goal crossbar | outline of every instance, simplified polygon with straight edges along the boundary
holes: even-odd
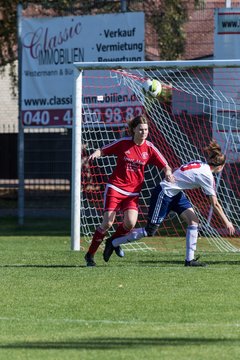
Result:
[[[72,65],[79,70],[103,70],[110,69],[114,70],[119,69],[138,69],[145,68],[150,70],[154,70],[158,68],[187,68],[192,67],[190,68],[203,67],[240,67],[240,60],[236,60],[191,60],[181,61],[183,60],[175,61],[141,61],[137,62],[133,61],[125,62],[76,62]]]

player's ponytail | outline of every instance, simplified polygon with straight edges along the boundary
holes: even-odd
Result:
[[[148,126],[148,120],[143,116],[138,116],[134,118],[129,121],[128,122],[128,126],[129,132],[132,137],[134,137],[134,129],[140,124],[147,124]]]
[[[217,167],[218,166],[224,165],[226,161],[226,156],[222,153],[220,145],[215,141],[217,140],[212,140],[208,146],[203,149],[206,151],[207,155],[207,163],[211,166]]]

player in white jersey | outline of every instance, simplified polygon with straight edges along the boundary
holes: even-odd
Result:
[[[161,186],[165,194],[171,197],[177,195],[180,191],[184,190],[188,190],[201,187],[206,195],[216,195],[215,188],[215,183],[212,171],[209,165],[200,161],[193,161],[189,163],[184,165],[183,165],[174,172],[174,176],[175,182],[171,183],[164,180],[161,182]]]
[[[138,240],[143,237],[154,236],[159,226],[170,212],[173,211],[179,215],[187,224],[186,243],[186,251],[185,266],[205,266],[205,264],[198,261],[194,258],[197,242],[199,221],[190,202],[182,190],[200,188],[208,196],[214,212],[218,215],[224,224],[230,235],[234,234],[235,230],[232,223],[228,219],[223,210],[217,198],[215,188],[215,183],[213,175],[222,171],[226,161],[226,156],[222,154],[220,146],[213,140],[205,149],[208,155],[207,164],[200,161],[193,161],[182,166],[173,172],[175,182],[170,182],[163,180],[154,190],[152,194],[148,215],[148,221],[146,227],[135,229],[125,236],[112,240],[110,237],[106,242],[103,257],[107,263],[115,247],[121,244]]]

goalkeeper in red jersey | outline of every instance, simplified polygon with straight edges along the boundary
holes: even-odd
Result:
[[[121,210],[123,213],[123,222],[117,228],[111,238],[113,239],[127,234],[135,227],[138,217],[138,203],[140,194],[144,180],[144,171],[146,164],[154,165],[165,172],[165,178],[170,182],[172,178],[172,172],[166,160],[155,146],[151,142],[147,140],[148,132],[148,123],[146,118],[142,116],[137,116],[128,123],[130,137],[124,137],[109,144],[95,151],[90,155],[89,160],[91,161],[102,156],[108,156],[113,155],[117,156],[117,163],[115,168],[109,179],[105,189],[104,198],[104,213],[102,222],[95,232],[88,250],[85,256],[86,266],[95,266],[94,256],[98,248],[102,242],[107,232],[114,223],[117,211]],[[119,245],[115,250],[116,254],[121,257],[125,255]]]
[[[197,216],[194,211],[193,207],[184,192],[186,190],[201,188],[208,197],[213,210],[222,221],[230,236],[235,234],[235,228],[224,212],[216,196],[215,182],[213,174],[217,174],[223,170],[226,160],[226,156],[221,152],[221,148],[214,139],[205,149],[207,153],[207,163],[198,160],[185,164],[181,166],[173,172],[174,181],[169,182],[164,179],[160,184],[156,186],[152,193],[148,215],[148,220],[145,228],[138,228],[133,230],[125,236],[112,238],[107,239],[103,255],[105,262],[109,260],[116,246],[126,243],[135,241],[145,237],[151,237],[155,235],[160,225],[167,216],[171,210],[176,213],[187,223],[186,242],[186,249],[185,266],[203,266],[207,265],[194,259],[194,254],[196,250],[198,234],[199,221]]]

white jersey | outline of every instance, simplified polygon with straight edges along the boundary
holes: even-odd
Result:
[[[202,188],[202,189],[206,195],[216,195],[215,186],[215,181],[211,170],[209,165],[200,161],[193,161],[189,163],[184,165],[183,165],[172,173],[176,181],[173,183],[164,180],[160,183],[164,193],[168,196],[171,197],[183,190],[193,189],[198,188]]]

